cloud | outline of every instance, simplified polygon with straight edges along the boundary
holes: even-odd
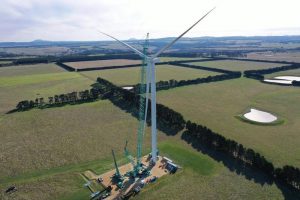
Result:
[[[266,0],[263,1],[259,0],[245,1],[235,0],[187,0],[183,1],[165,0],[83,0],[1,0],[0,9],[0,41],[28,41],[36,39],[57,40],[93,40],[106,39],[106,37],[99,35],[95,29],[97,28],[112,34],[122,39],[133,38],[142,38],[149,31],[152,38],[159,37],[173,36],[177,35],[213,6],[217,5],[217,10],[213,13],[191,32],[188,36],[196,36],[211,35],[215,36],[232,35],[264,35],[280,33],[289,34],[300,34],[300,18],[298,12],[299,4],[297,0],[280,0],[276,1]]]

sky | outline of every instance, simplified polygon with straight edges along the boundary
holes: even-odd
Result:
[[[291,35],[300,35],[300,16],[299,12],[300,4],[299,0],[65,0],[1,0],[0,5],[0,42],[17,41],[30,41],[38,39],[56,41],[80,41],[111,40],[105,36],[100,34],[96,30],[100,30],[121,39],[129,39],[133,38],[140,39],[145,38],[147,32],[150,32],[150,38],[174,37],[180,34],[213,7],[216,6],[215,10],[186,35],[186,37],[217,36]]]

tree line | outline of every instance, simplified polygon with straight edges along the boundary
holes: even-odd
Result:
[[[296,86],[300,87],[300,81],[294,81],[296,80],[292,81],[292,85],[295,86]]]
[[[81,55],[73,55],[59,56],[61,57],[55,56],[42,56],[30,58],[22,58],[14,60],[13,62],[15,65],[22,64],[35,64],[40,63],[59,62],[61,63],[66,62],[86,61],[99,60],[118,59],[139,59],[141,58],[137,55],[133,54],[124,53],[122,54],[113,54],[97,56]]]
[[[245,57],[246,53],[250,52],[248,50],[240,51],[223,51],[225,50],[220,51],[212,49],[206,50],[208,49],[198,49],[193,52],[188,52],[184,53],[180,52],[164,53],[163,52],[162,56],[175,57],[217,57],[221,56],[232,57]],[[184,49],[187,51],[188,51],[188,49]]]
[[[222,69],[210,67],[207,67],[195,65],[180,63],[184,61],[177,61],[175,62],[170,62],[171,65],[173,65],[177,66],[190,68],[203,70],[215,72],[220,73],[238,73],[238,72]]]
[[[16,106],[16,107],[15,111],[25,111],[34,108],[45,108],[50,107],[61,106],[67,104],[73,104],[89,102],[93,101],[101,97],[100,95],[100,91],[94,88],[89,89],[91,90],[86,90],[77,92],[73,92],[69,93],[56,95],[49,97],[46,99],[43,97],[36,98],[35,100],[24,100],[19,102]]]
[[[157,104],[157,112],[158,124],[162,124],[173,129],[181,130],[185,128],[194,141],[213,149],[227,154],[233,158],[243,162],[254,168],[258,169],[262,171],[266,174],[283,182],[289,185],[298,190],[300,189],[300,171],[298,168],[291,166],[285,166],[281,168],[275,168],[273,164],[264,157],[250,148],[246,148],[242,145],[233,140],[227,139],[223,136],[219,134],[214,132],[208,128],[204,126],[193,123],[189,121],[186,122],[181,114],[176,112],[169,108],[160,104]],[[108,98],[118,98],[122,104],[128,103],[129,105],[134,106],[137,110],[139,103],[138,95],[131,92],[118,87],[106,80],[99,78],[97,80],[100,86],[101,85],[106,87],[102,87],[103,91],[109,92]],[[147,111],[150,115],[151,110]]]
[[[244,77],[260,80],[264,80],[264,76],[265,74],[269,74],[277,72],[291,70],[295,69],[299,69],[300,67],[300,63],[295,63],[290,65],[277,67],[265,69],[257,70],[250,70],[244,71]]]
[[[97,79],[97,83],[94,87],[98,88],[103,98],[106,98],[118,103],[118,101],[120,106],[128,106],[132,108],[137,112],[138,112],[140,104],[139,103],[140,95],[137,94],[119,87],[108,81],[99,77]],[[174,133],[184,129],[185,125],[185,121],[182,115],[179,113],[161,104],[157,104],[157,125],[162,128],[166,128],[170,129]],[[147,123],[150,124],[151,122],[151,110],[149,105],[147,113],[148,113],[147,118]],[[150,106],[151,104],[151,100],[147,100]]]
[[[172,79],[168,81],[160,81],[156,83],[156,85],[157,91],[161,90],[165,90],[177,87],[198,84],[220,81],[231,79],[240,78],[241,76],[241,72],[235,71],[231,71],[222,69],[205,67],[201,66],[197,66],[188,64],[183,64],[184,61],[173,61],[175,62],[170,62],[171,65],[183,67],[198,69],[216,72],[221,73],[225,73],[219,75],[204,77],[206,78],[199,78],[188,80],[179,80],[179,81]],[[133,91],[137,94],[138,94],[140,90],[141,84],[136,84],[138,85],[132,86],[134,87]]]
[[[292,166],[285,166],[281,168],[275,168],[273,164],[264,157],[250,148],[247,148],[233,140],[228,139],[204,126],[188,121],[186,122],[181,114],[161,104],[157,104],[157,126],[165,131],[171,130],[171,133],[177,133],[185,128],[188,135],[195,142],[208,148],[222,152],[228,155],[232,158],[242,162],[252,167],[260,170],[271,177],[279,180],[286,184],[287,184],[300,191],[300,169]],[[19,102],[16,109],[20,111],[36,107],[45,108],[53,106],[58,106],[68,104],[72,104],[90,102],[99,99],[108,99],[114,103],[117,103],[120,108],[126,106],[138,113],[140,95],[119,87],[108,81],[99,77],[98,76],[96,85],[95,83],[92,88],[93,89],[52,96],[54,97],[48,97],[48,101],[45,102],[44,98],[38,98],[33,101],[23,101]],[[151,124],[151,111],[150,106],[148,108],[147,123]],[[149,105],[152,103],[149,99]]]
[[[300,169],[292,166],[285,166],[281,168],[274,168],[274,165],[263,156],[256,152],[251,148],[247,148],[233,140],[227,139],[223,136],[219,134],[214,132],[208,128],[204,126],[193,123],[191,121],[187,121],[186,126],[188,136],[192,138],[194,142],[224,153],[229,155],[232,158],[240,161],[262,171],[273,178],[275,178],[289,185],[298,190],[300,190]]]
[[[106,80],[101,78],[97,78],[97,84],[94,84],[90,90],[86,90],[78,92],[71,92],[71,93],[55,95],[47,98],[47,99],[41,97],[34,100],[25,100],[21,101],[16,105],[16,109],[13,111],[25,111],[29,110],[33,108],[46,108],[62,106],[68,104],[74,105],[72,104],[84,103],[93,101],[101,99],[108,99],[114,102],[114,103],[118,102],[123,106],[127,105],[135,109],[136,112],[138,112],[139,106],[139,101],[140,95],[134,93],[119,87],[110,82]],[[157,104],[157,125],[162,128],[167,128],[171,130],[170,132],[174,133],[182,130],[185,126],[185,121],[181,114],[161,104]],[[150,124],[151,122],[151,110],[149,106],[148,109],[147,123]],[[152,100],[148,100],[149,105],[150,105]],[[126,104],[123,103],[126,102]]]
[[[228,58],[228,60],[232,60],[243,61],[256,62],[271,63],[286,64],[297,64],[296,62],[282,61],[274,61],[270,60],[256,59],[251,59],[241,58],[243,59],[239,58]]]
[[[181,114],[176,112],[169,108],[160,104],[157,104],[157,112],[158,124],[162,124],[173,129],[183,130],[185,127],[190,137],[192,137],[193,141],[212,149],[222,152],[227,154],[234,159],[238,160],[245,163],[252,167],[260,170],[271,177],[276,179],[300,191],[300,169],[292,166],[285,166],[281,168],[275,168],[272,162],[268,161],[265,157],[256,152],[252,148],[247,148],[233,140],[228,139],[204,126],[193,123],[189,121],[186,122]],[[129,104],[137,109],[139,104],[138,95],[131,92],[118,87],[106,80],[99,78],[97,80],[100,86],[101,85],[106,87],[102,87],[103,92],[107,92],[110,94],[106,98],[112,98],[113,96],[119,99],[122,105]],[[147,111],[150,115],[151,110]]]
[[[227,80],[241,77],[241,72],[231,72],[233,73],[222,74],[220,75],[210,76],[203,78],[198,78],[190,80],[181,80],[179,81],[172,79],[168,81],[160,81],[156,83],[157,92],[158,91],[163,90],[167,90],[172,88],[184,86],[191,85],[206,83],[214,82],[219,81]],[[140,90],[141,84],[138,84],[134,86],[133,85],[134,89],[133,89],[136,94],[138,94]]]

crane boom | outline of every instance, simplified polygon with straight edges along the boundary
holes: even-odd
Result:
[[[137,167],[140,167],[141,163],[142,152],[143,138],[145,130],[146,118],[148,106],[146,104],[148,96],[147,94],[149,89],[146,90],[146,86],[149,87],[148,85],[147,76],[147,62],[146,57],[144,57],[142,62],[140,78],[140,88],[139,95],[140,93],[139,108],[139,123],[138,127],[137,144]],[[147,56],[149,45],[149,33],[147,33],[143,49],[143,54]]]

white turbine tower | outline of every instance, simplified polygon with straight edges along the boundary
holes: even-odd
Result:
[[[143,53],[126,43],[121,41],[114,37],[105,33],[100,31],[100,33],[101,33],[115,40],[125,46],[129,48],[140,56],[147,61],[147,92],[145,93],[148,93],[149,89],[149,72],[151,72],[151,125],[152,147],[152,153],[151,151],[152,158],[152,162],[155,164],[157,160],[157,136],[156,115],[156,86],[155,67],[155,63],[159,61],[158,56],[173,45],[176,42],[201,21],[211,12],[216,8],[213,8],[203,16],[190,27],[175,39],[171,42],[158,51],[156,54],[149,56],[143,54]],[[144,115],[147,115],[147,110],[146,110],[146,114]],[[146,108],[147,109],[148,105]]]

